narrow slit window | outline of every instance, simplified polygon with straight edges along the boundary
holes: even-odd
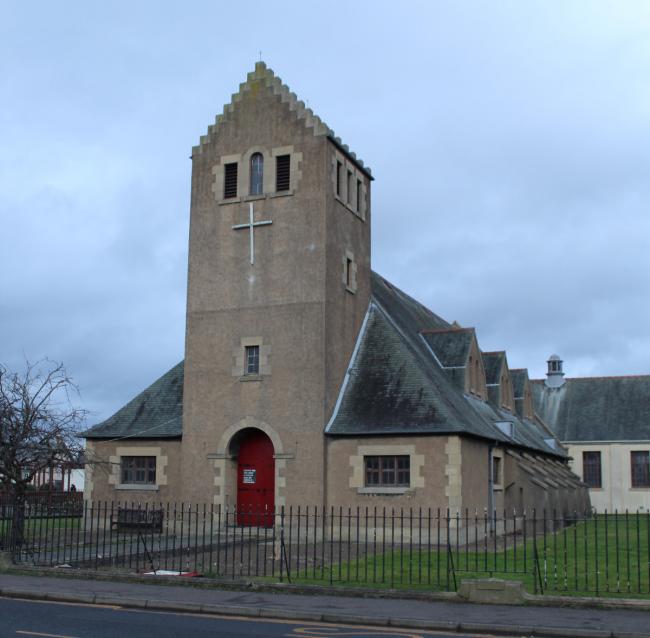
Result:
[[[282,155],[276,157],[276,192],[281,192],[290,190],[290,155]]]
[[[361,212],[361,204],[362,188],[362,184],[361,180],[357,179],[356,186],[356,208],[357,212]]]
[[[253,346],[246,346],[245,351],[245,375],[255,375],[259,374],[259,348],[258,344]]]
[[[261,153],[255,153],[251,156],[250,163],[250,195],[259,195],[263,194],[263,167],[264,161]]]
[[[494,456],[492,460],[493,465],[492,466],[492,480],[493,484],[497,485],[501,485],[501,458]]]
[[[353,262],[351,258],[347,257],[346,260],[346,270],[345,274],[346,282],[346,287],[351,289],[352,285],[352,274]]]
[[[336,169],[336,195],[341,197],[342,177],[342,171],[343,167],[341,162],[337,160]]]
[[[348,205],[351,205],[353,200],[353,175],[352,171],[348,170],[347,173],[347,201]]]
[[[224,165],[224,199],[233,198],[237,196],[238,174],[238,163],[228,163]]]

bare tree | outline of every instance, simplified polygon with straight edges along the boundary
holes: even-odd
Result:
[[[11,546],[20,549],[24,542],[25,528],[25,500],[29,484],[37,473],[55,464],[64,464],[78,459],[82,448],[77,435],[87,413],[73,404],[72,395],[78,393],[78,389],[67,374],[63,365],[45,359],[34,364],[26,361],[24,372],[11,372],[0,363],[0,491],[7,495],[12,513],[11,528],[9,537]]]

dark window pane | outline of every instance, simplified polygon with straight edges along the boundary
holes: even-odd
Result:
[[[342,163],[339,161],[337,161],[336,170],[336,193],[339,197],[341,195],[342,167]]]
[[[365,472],[365,486],[408,487],[410,484],[410,458],[407,454],[398,456],[368,456],[364,457]]]
[[[347,203],[352,205],[353,197],[353,175],[352,171],[347,170]]]
[[[602,488],[601,455],[600,451],[587,451],[583,453],[583,480],[589,487],[596,488]]]
[[[641,488],[650,487],[650,452],[646,451],[631,451],[631,469],[632,487]]]
[[[125,484],[155,484],[156,480],[156,457],[125,456],[121,458],[121,481]]]
[[[356,193],[356,209],[359,213],[361,210],[361,200],[362,188],[362,184],[361,180],[357,180]]]
[[[287,191],[290,189],[290,155],[282,155],[276,157],[276,192]]]
[[[224,198],[232,198],[237,196],[237,183],[238,167],[237,163],[229,163],[224,165]]]

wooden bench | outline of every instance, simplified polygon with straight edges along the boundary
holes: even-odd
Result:
[[[111,523],[112,528],[118,531],[123,530],[147,530],[155,532],[162,533],[163,513],[163,509],[157,509],[127,508],[119,507],[116,514],[114,514]]]

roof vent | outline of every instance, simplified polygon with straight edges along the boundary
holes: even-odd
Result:
[[[548,368],[547,373],[547,378],[545,381],[546,386],[550,388],[558,388],[565,384],[564,373],[562,369],[563,365],[562,359],[556,354],[552,354],[547,361]]]
[[[495,423],[496,427],[504,434],[510,438],[514,438],[514,423],[510,421],[499,421]]]

